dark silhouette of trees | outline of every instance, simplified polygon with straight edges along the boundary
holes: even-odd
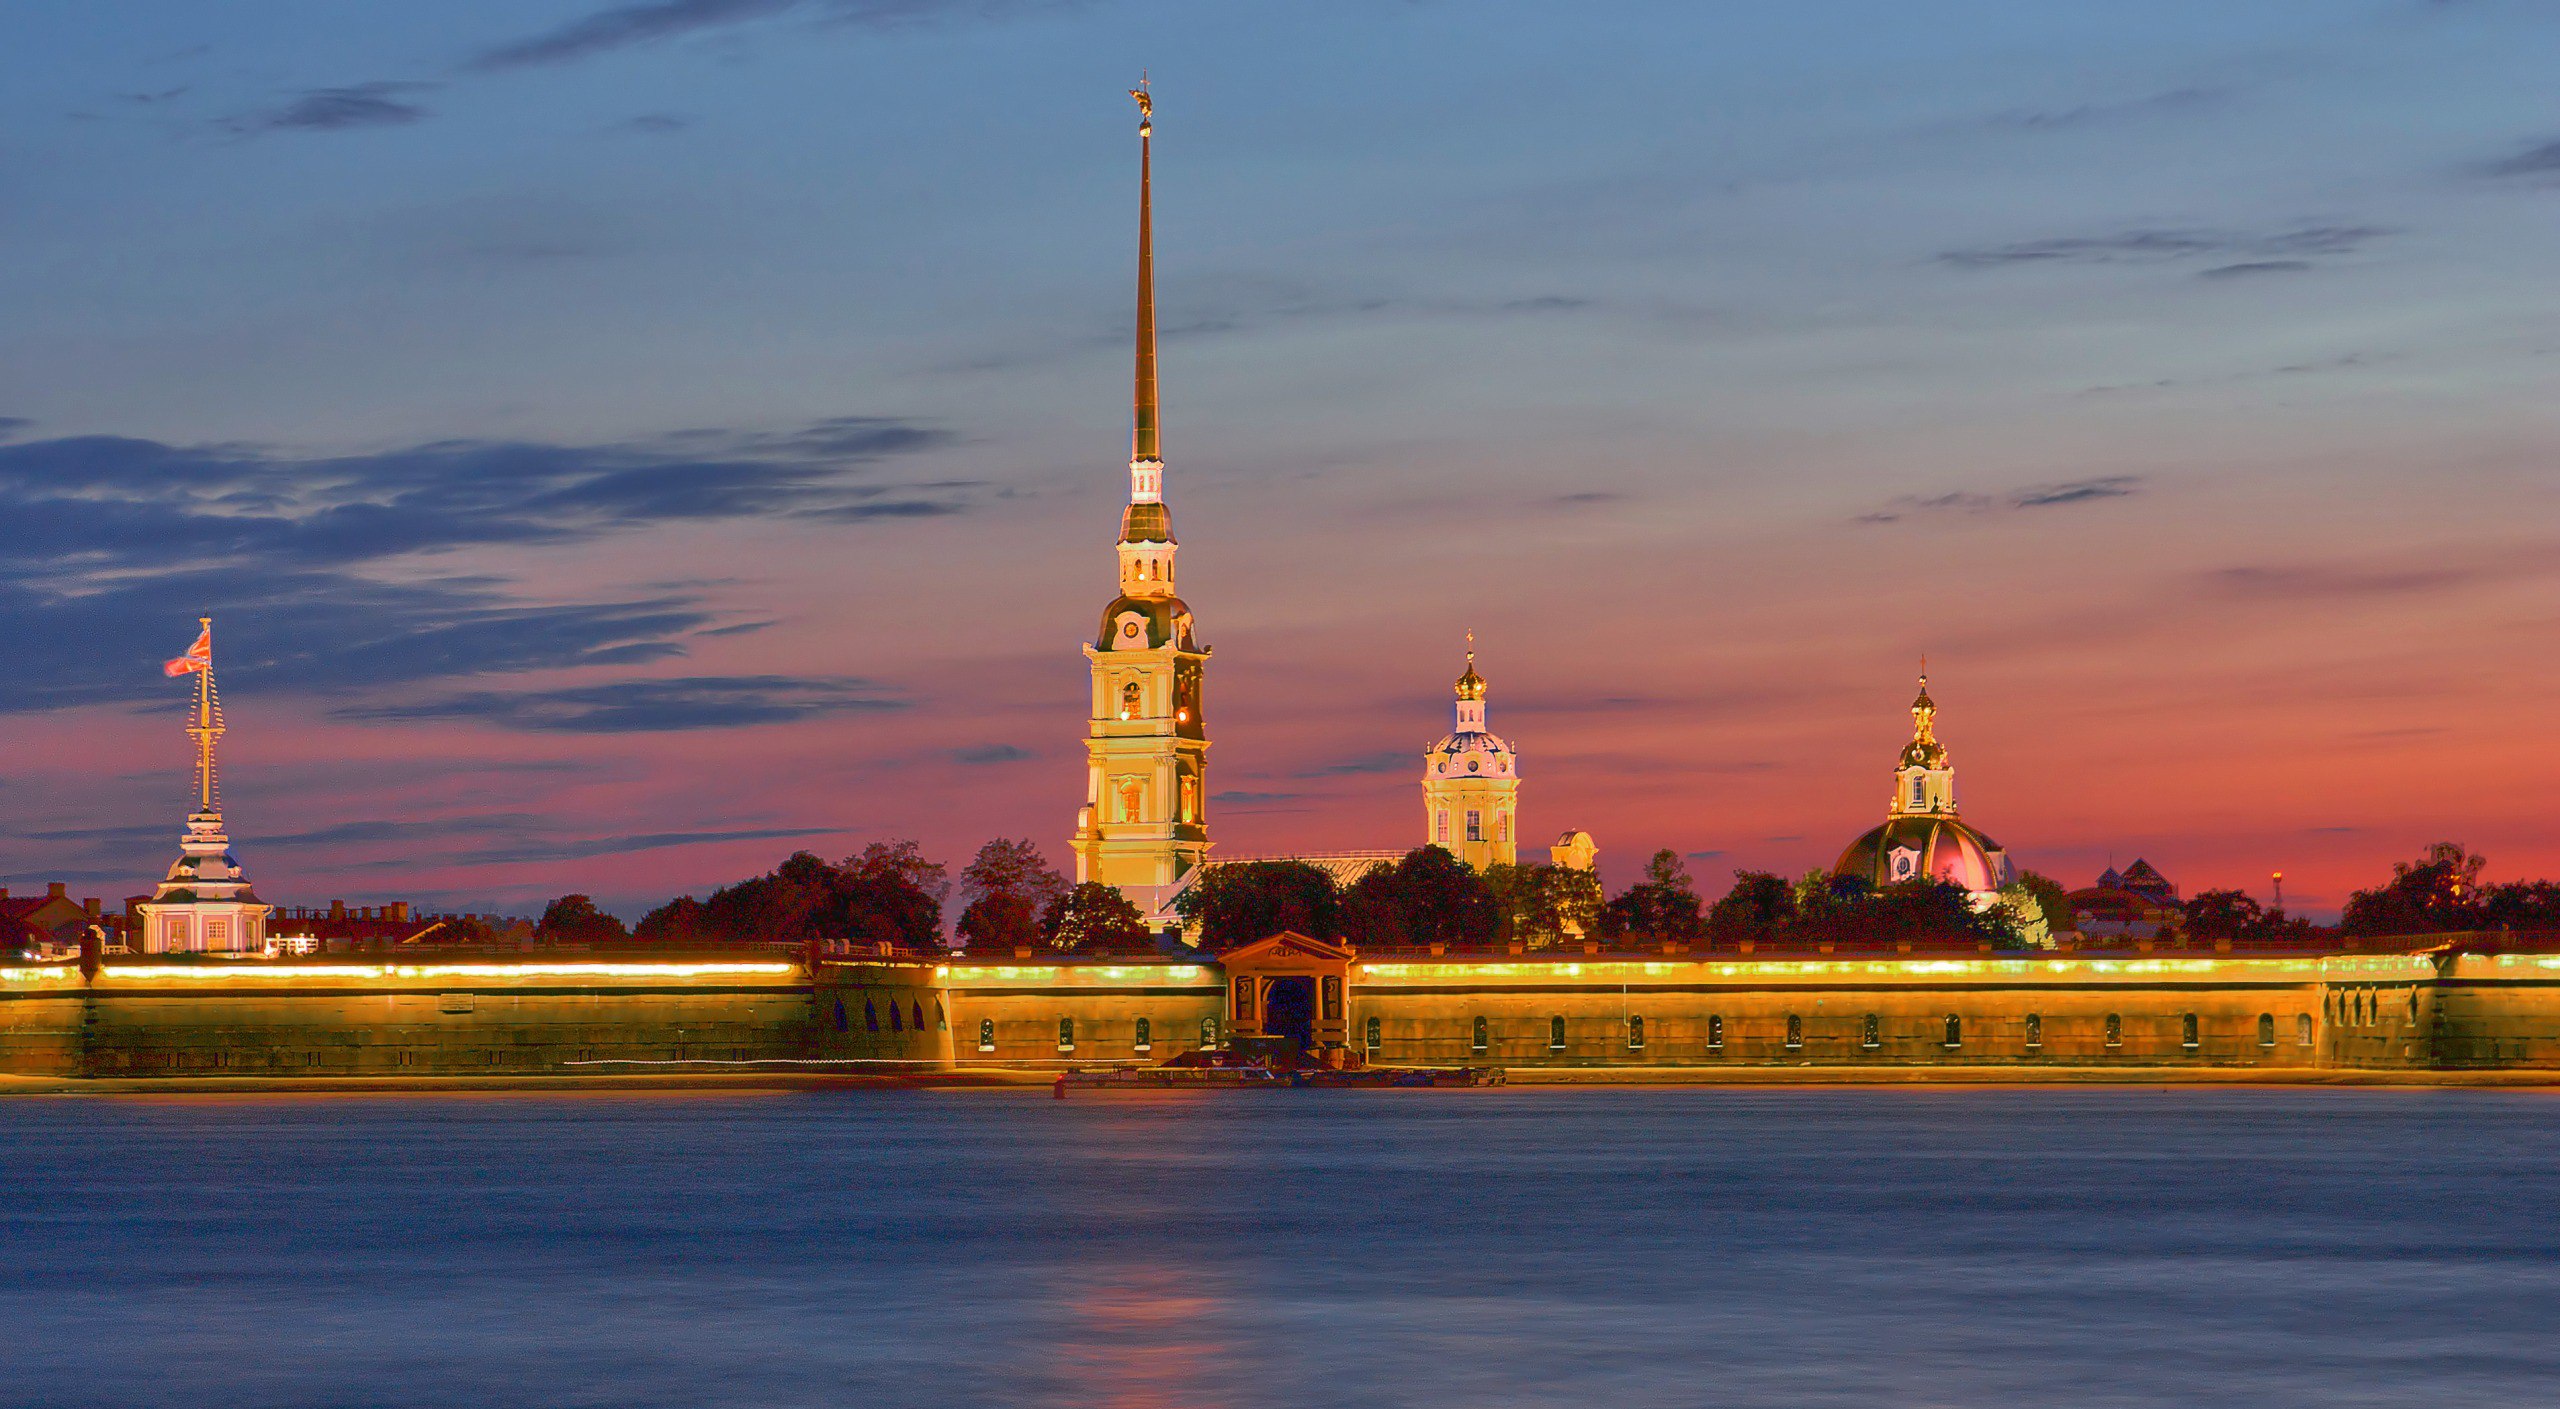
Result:
[[[884,943],[900,948],[929,951],[941,948],[941,901],[948,891],[945,867],[923,859],[915,841],[875,842],[844,863],[843,911],[845,936],[859,943]]]
[[[2479,881],[2486,859],[2455,843],[2439,842],[2416,861],[2395,864],[2393,878],[2382,886],[2354,893],[2345,906],[2340,929],[2349,934],[2374,936],[2493,929],[2560,929],[2560,885],[2548,880],[2520,880],[2488,886]]]
[[[1059,896],[1046,907],[1041,920],[1042,942],[1052,950],[1093,955],[1142,955],[1154,953],[1157,947],[1140,911],[1117,888],[1087,881]]]
[[[620,918],[598,911],[589,895],[569,893],[547,904],[535,931],[537,942],[549,945],[613,945],[629,939],[629,933]]]
[[[1341,936],[1340,900],[1331,877],[1324,870],[1301,861],[1241,862],[1212,867],[1177,899],[1176,908],[1199,935],[1202,948],[1219,953],[1287,930],[1330,941]]]
[[[966,905],[954,930],[967,948],[1006,953],[1018,948],[1046,946],[1042,917],[1069,892],[1068,882],[1050,866],[1032,841],[999,839],[986,843],[962,874],[960,887]]]
[[[1747,941],[1761,946],[1775,941],[1798,914],[1795,888],[1775,873],[1736,869],[1733,888],[1707,910],[1704,932],[1712,944],[1732,945]]]
[[[1375,865],[1348,888],[1341,901],[1342,936],[1361,948],[1416,948],[1438,943],[1455,951],[1492,949],[1503,917],[1484,878],[1445,848],[1427,844],[1392,862]]]
[[[2377,935],[2427,933],[2473,929],[2480,925],[2482,913],[2479,876],[2486,862],[2457,843],[2438,842],[2415,862],[2395,863],[2393,880],[2373,889],[2354,893],[2344,907],[2340,928],[2348,934]]]
[[[1597,933],[1605,900],[1596,873],[1573,867],[1542,863],[1525,865],[1494,864],[1483,873],[1485,884],[1492,894],[1501,922],[1497,940],[1533,949],[1549,947],[1572,935]]]
[[[2203,890],[2183,903],[2183,929],[2191,938],[2203,940],[2235,940],[2253,935],[2264,923],[2266,913],[2258,901],[2244,892],[2234,889]]]
[[[1813,947],[1828,942],[1838,949],[1975,946],[1987,941],[1996,949],[2028,948],[2013,914],[2003,904],[1977,910],[1963,887],[1933,878],[1920,878],[1883,887],[1825,887],[1814,905],[1802,908],[1797,919],[1782,929],[1788,942]]]
[[[713,928],[706,905],[691,896],[681,896],[647,913],[633,931],[634,940],[647,944],[679,948],[719,943],[727,938]]]
[[[943,866],[923,859],[914,842],[875,843],[838,866],[805,851],[793,854],[770,873],[721,888],[701,903],[684,896],[644,916],[637,934],[649,942],[669,945],[795,943],[838,940],[930,952],[941,948],[941,899],[948,889]]]
[[[1703,931],[1700,900],[1677,852],[1666,849],[1657,851],[1647,864],[1645,878],[1608,902],[1601,919],[1601,932],[1610,937],[1632,936],[1682,942],[1698,940]]]
[[[2478,908],[2482,928],[2521,930],[2560,929],[2560,884],[2547,880],[2513,882],[2489,887]]]

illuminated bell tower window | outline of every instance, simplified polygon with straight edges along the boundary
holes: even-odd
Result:
[[[1137,718],[1142,711],[1142,689],[1139,683],[1135,681],[1124,682],[1121,692],[1121,718],[1125,720]]]

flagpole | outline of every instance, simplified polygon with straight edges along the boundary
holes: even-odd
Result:
[[[215,790],[214,771],[214,741],[218,731],[214,721],[213,682],[210,645],[211,617],[201,617],[200,625],[207,642],[207,659],[203,669],[197,672],[199,679],[196,723],[191,732],[196,735],[199,748],[199,812],[213,811]]]

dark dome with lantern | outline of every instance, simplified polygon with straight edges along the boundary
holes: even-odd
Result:
[[[1835,876],[1859,878],[1878,888],[1913,879],[1934,879],[1954,884],[1970,892],[1998,891],[2014,878],[2012,867],[1999,844],[1955,817],[1914,815],[1893,818],[1857,838],[1841,855],[1833,870]]]

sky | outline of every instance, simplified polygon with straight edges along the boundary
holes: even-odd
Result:
[[[1671,847],[1712,897],[1744,866],[1801,874],[1880,820],[1923,656],[1968,820],[2067,885],[2144,856],[2189,891],[2234,885],[2320,915],[2440,838],[2486,853],[2491,878],[2560,874],[2552,703],[2560,694],[2560,11],[2534,0],[2012,5],[1076,0],[439,0],[432,4],[0,1],[0,785],[0,880],[122,899],[166,870],[191,796],[180,682],[156,669],[216,617],[229,830],[264,898],[525,912],[580,891],[627,915],[773,866],[909,836],[956,869],[987,838],[1030,837],[1062,868],[1081,792],[1086,639],[1110,597],[1125,471],[1137,157],[1129,85],[1152,80],[1167,491],[1209,669],[1211,835],[1225,856],[1420,844],[1420,754],[1441,734],[1472,629],[1496,729],[1521,750],[1523,836],[1591,831],[1613,886]]]

